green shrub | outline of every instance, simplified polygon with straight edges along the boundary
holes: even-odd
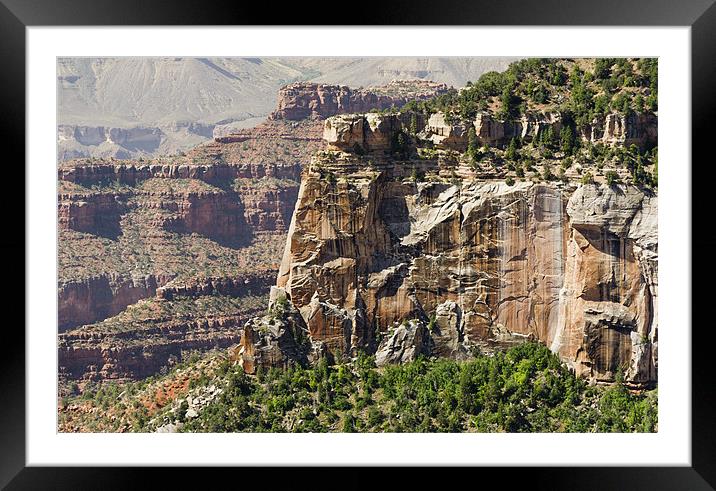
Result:
[[[619,182],[619,177],[618,173],[612,170],[608,170],[605,174],[606,181],[609,186],[611,186]]]

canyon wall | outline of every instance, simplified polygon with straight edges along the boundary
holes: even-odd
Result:
[[[128,196],[124,193],[82,194],[58,193],[58,228],[63,229],[91,233],[102,236],[115,237],[120,233],[119,226],[120,216],[128,210],[127,200]]]
[[[657,197],[651,190],[625,185],[504,182],[473,180],[417,182],[405,178],[416,163],[387,160],[362,166],[358,157],[338,151],[318,155],[304,172],[277,283],[279,294],[285,294],[292,308],[298,311],[312,342],[338,354],[354,355],[358,349],[378,353],[381,359],[400,359],[406,350],[460,358],[475,348],[489,350],[532,339],[549,345],[576,373],[596,381],[612,382],[619,370],[632,385],[649,385],[657,380]],[[395,117],[387,116],[379,122],[342,115],[326,122],[326,137],[330,148],[349,148],[357,142],[379,152],[389,138]],[[439,162],[420,161],[421,165],[440,173]]]
[[[198,179],[208,183],[217,183],[238,178],[254,178],[271,177],[298,180],[300,175],[301,166],[297,164],[280,164],[242,163],[232,164],[226,163],[194,164],[171,161],[159,163],[154,162],[107,160],[98,159],[89,163],[74,161],[64,162],[58,169],[58,179],[85,185],[104,183],[112,183],[128,185],[133,185],[152,178],[183,179]]]
[[[610,113],[595,118],[578,136],[585,141],[610,145],[629,146],[633,144],[641,148],[657,146],[658,118],[654,113],[628,114]],[[505,145],[514,137],[528,143],[538,138],[550,127],[558,138],[563,125],[563,115],[558,112],[548,112],[546,113],[530,113],[511,120],[501,120],[488,113],[478,113],[472,124],[476,134],[476,142],[480,145]],[[469,126],[462,122],[448,122],[445,114],[438,112],[430,116],[422,136],[437,145],[462,151],[467,148]]]
[[[277,109],[270,115],[270,119],[300,120],[310,118],[325,118],[339,114],[368,112],[374,109],[381,110],[393,107],[399,108],[411,100],[426,100],[446,92],[449,88],[444,84],[419,80],[410,81],[394,81],[384,86],[353,89],[346,86],[320,84],[305,82],[293,83],[282,88],[279,92]]]
[[[201,351],[218,348],[226,348],[239,342],[241,335],[241,325],[258,312],[249,310],[242,315],[226,316],[184,320],[178,319],[144,325],[138,330],[115,333],[92,332],[87,330],[71,331],[60,335],[58,342],[58,364],[61,376],[73,379],[94,380],[135,380],[145,378],[159,372],[161,368],[171,365],[171,360],[179,360],[183,352],[196,350]]]
[[[62,332],[79,325],[87,324],[116,315],[125,308],[141,299],[155,295],[158,287],[168,282],[170,278],[163,276],[148,275],[141,278],[127,278],[116,275],[104,274],[84,279],[64,282],[58,286],[58,330]]]

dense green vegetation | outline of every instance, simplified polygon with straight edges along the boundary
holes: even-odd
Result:
[[[426,101],[413,101],[405,105],[401,110],[427,115],[442,111],[448,124],[462,122],[467,129],[467,147],[462,159],[477,172],[502,178],[509,184],[522,180],[602,182],[657,187],[657,147],[645,147],[613,145],[590,141],[592,124],[604,125],[605,114],[616,113],[628,117],[657,111],[658,89],[658,59],[601,58],[597,59],[534,59],[515,61],[502,73],[488,72],[462,90],[450,92]],[[518,137],[494,146],[480,146],[472,122],[479,113],[487,113],[499,120],[510,120],[529,114],[538,118],[547,113],[559,113],[559,130],[549,126],[535,137],[524,140]]]
[[[480,355],[466,362],[419,359],[411,363],[376,369],[371,357],[362,355],[352,363],[333,366],[322,360],[312,368],[273,369],[250,376],[244,374],[240,367],[224,364],[219,371],[225,382],[224,391],[195,418],[187,420],[182,431],[219,432],[354,432],[649,432],[657,429],[657,395],[655,390],[633,395],[620,383],[608,388],[590,387],[570,373],[546,347],[535,343],[527,343],[490,356]]]
[[[430,114],[439,111],[445,112],[453,119],[471,120],[481,111],[493,112],[498,119],[509,119],[531,111],[560,111],[579,129],[583,128],[596,117],[611,112],[626,114],[633,112],[656,111],[658,98],[658,60],[649,58],[638,59],[616,58],[581,59],[572,60],[543,58],[531,58],[514,62],[503,72],[488,72],[459,92],[455,90],[427,101],[410,101],[403,109]]]

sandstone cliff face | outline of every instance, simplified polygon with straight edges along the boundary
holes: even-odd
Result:
[[[598,381],[612,381],[620,368],[630,383],[647,384],[656,381],[657,314],[657,196],[633,186],[538,184],[477,181],[415,183],[401,179],[406,163],[361,168],[336,159],[317,157],[313,165],[305,170],[277,283],[300,313],[313,341],[323,341],[331,351],[348,354],[359,349],[381,353],[381,360],[401,359],[429,349],[432,354],[460,358],[474,346],[491,349],[532,338],[546,343],[580,374]],[[366,120],[341,117],[326,124],[328,143],[350,146],[354,135],[370,135],[371,129],[354,131],[358,125],[367,125]],[[326,167],[336,176],[332,181],[324,178]],[[332,131],[348,120],[347,130]],[[423,326],[432,326],[428,342]],[[398,331],[392,330],[408,321],[414,322]]]
[[[658,122],[657,117],[654,113],[631,114],[627,116],[622,114],[613,113],[596,119],[591,126],[591,134],[587,137],[592,141],[600,141],[607,144],[620,144],[626,146],[634,144],[640,147],[648,145],[656,145],[657,141],[657,128]]]
[[[80,196],[60,193],[58,197],[58,227],[62,229],[70,229],[82,232],[94,233],[101,236],[115,237],[120,233],[119,222],[121,214],[127,211],[127,196],[120,193],[92,194]]]
[[[143,181],[153,178],[196,179],[209,183],[218,183],[238,178],[253,178],[272,177],[297,180],[301,169],[300,165],[294,164],[264,164],[258,163],[234,164],[214,163],[210,164],[168,163],[150,163],[130,161],[105,161],[95,163],[83,164],[73,161],[64,162],[58,169],[58,180],[87,185],[109,182],[133,186]]]
[[[373,109],[387,109],[393,107],[400,107],[412,100],[425,100],[446,92],[448,87],[443,84],[426,81],[417,80],[413,81],[393,81],[385,86],[373,87],[362,89],[352,89],[346,86],[299,82],[285,86],[279,92],[277,110],[271,114],[270,119],[300,120],[310,118],[325,118],[339,114],[368,112]]]
[[[555,112],[538,114],[530,113],[513,120],[502,121],[487,113],[479,113],[472,123],[476,133],[476,140],[479,145],[505,145],[513,138],[520,138],[527,143],[542,135],[550,127],[558,136],[562,126],[562,114]],[[647,113],[626,115],[614,113],[596,118],[580,136],[585,141],[610,145],[618,144],[628,146],[633,144],[642,147],[657,145],[657,118],[655,114]],[[434,113],[427,122],[425,137],[440,147],[465,151],[468,141],[468,128],[463,122],[448,122],[443,113]]]
[[[244,209],[244,218],[248,226],[255,232],[273,231],[285,233],[288,229],[298,193],[299,182],[287,180],[278,185],[273,186],[268,183],[239,183],[237,191]]]
[[[125,278],[108,275],[102,275],[79,281],[74,281],[61,284],[58,289],[58,327],[60,332],[79,325],[88,324],[117,314],[125,308],[141,299],[155,295],[158,287],[168,282],[170,278],[162,276],[149,275],[141,278]]]
[[[593,376],[599,380],[610,380],[619,368],[623,369],[628,380],[638,383],[647,383],[656,380],[658,327],[657,304],[658,292],[658,262],[657,197],[628,188],[624,189],[592,186],[584,186],[577,190],[566,205],[572,229],[568,245],[564,288],[568,301],[564,303],[553,344],[553,350],[574,354],[573,360],[578,372]]]
[[[169,231],[180,233],[197,233],[211,238],[223,243],[239,243],[244,242],[252,235],[244,219],[244,211],[241,201],[232,193],[227,193],[222,190],[196,191],[179,192],[169,189],[162,189],[158,191],[146,191],[141,193],[138,199],[139,206],[146,210],[158,210],[162,212],[160,221],[162,227]]]
[[[241,325],[252,312],[248,312],[243,316],[236,316],[168,322],[154,328],[140,331],[105,335],[79,331],[60,335],[58,346],[58,365],[62,376],[72,379],[99,380],[119,379],[124,380],[135,380],[145,378],[159,372],[162,367],[169,365],[172,358],[178,359],[183,351],[199,350],[203,351],[215,348],[226,348],[239,342],[241,335]]]

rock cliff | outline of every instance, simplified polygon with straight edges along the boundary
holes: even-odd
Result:
[[[101,274],[96,276],[64,282],[58,287],[58,327],[60,332],[79,325],[87,324],[116,315],[128,306],[142,299],[155,295],[158,287],[168,282],[170,278],[162,276],[149,275],[139,278],[124,277],[120,275]]]
[[[656,381],[657,355],[657,195],[645,188],[623,185],[518,182],[510,185],[492,180],[440,178],[443,164],[438,160],[404,160],[349,153],[358,144],[366,151],[382,151],[401,126],[397,116],[337,116],[326,121],[325,134],[329,150],[317,155],[304,171],[277,284],[303,319],[312,342],[323,342],[331,352],[353,356],[358,349],[378,353],[381,362],[410,359],[420,352],[459,358],[475,348],[491,350],[532,338],[546,344],[579,374],[596,381],[611,382],[620,370],[631,384],[647,385]],[[405,178],[418,166],[429,175],[425,183]]]
[[[475,130],[477,144],[490,146],[505,145],[514,137],[526,142],[537,140],[549,127],[558,136],[563,125],[563,116],[560,112],[526,113],[516,119],[501,120],[488,113],[478,113],[472,124]],[[595,118],[580,135],[583,140],[593,143],[629,146],[633,144],[639,147],[654,147],[657,143],[657,131],[658,119],[654,113],[629,114],[611,113]],[[431,115],[424,130],[424,137],[439,146],[463,151],[467,148],[469,125],[463,122],[447,121],[445,114],[439,112]]]
[[[444,84],[421,80],[411,80],[409,81],[393,81],[386,85],[356,89],[352,89],[346,86],[321,84],[305,82],[293,83],[282,88],[279,92],[277,109],[270,115],[270,119],[302,120],[308,118],[325,118],[339,114],[367,112],[373,109],[383,110],[393,107],[400,107],[412,100],[426,100],[446,92],[449,88]]]
[[[238,343],[241,337],[243,323],[264,309],[263,302],[259,297],[246,296],[239,298],[224,297],[215,293],[210,296],[155,298],[136,303],[120,314],[100,322],[62,333],[58,340],[58,362],[60,375],[65,378],[91,380],[112,379],[131,380],[145,378],[181,359],[183,352],[204,351],[216,348],[224,348]]]

